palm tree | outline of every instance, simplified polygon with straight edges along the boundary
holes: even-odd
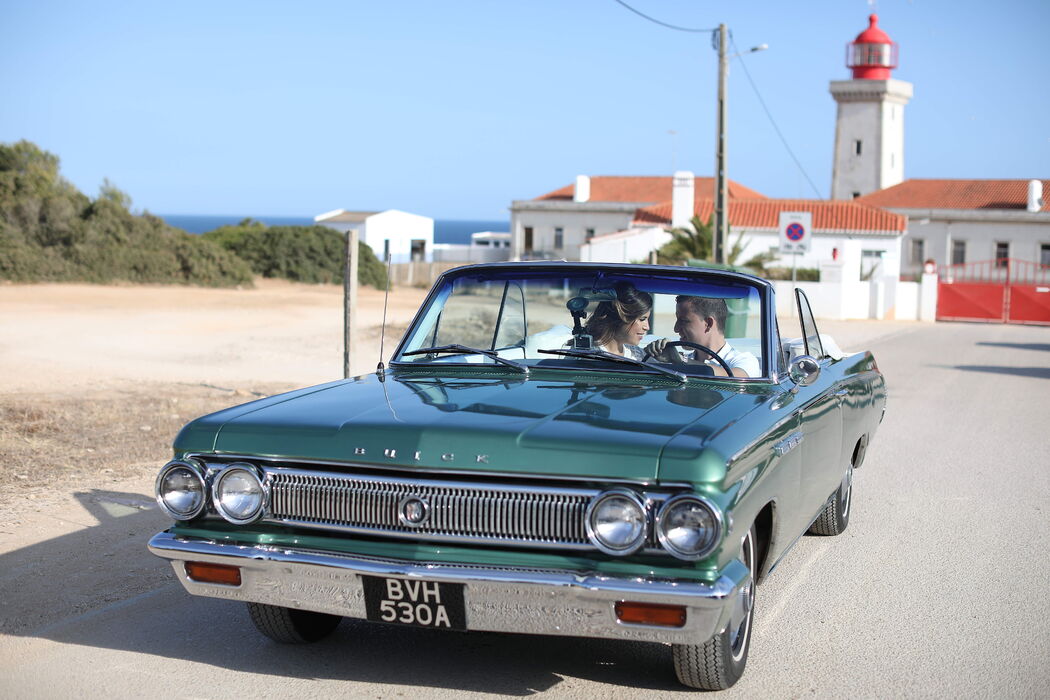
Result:
[[[712,254],[713,224],[710,219],[706,224],[695,214],[690,221],[691,227],[679,227],[667,229],[673,239],[657,250],[657,261],[662,264],[680,265],[689,259],[709,260]]]
[[[711,262],[713,257],[713,215],[706,224],[695,214],[690,221],[690,227],[679,227],[667,229],[673,239],[657,250],[657,263],[668,264],[676,265],[685,263],[688,259],[696,259]],[[764,274],[766,265],[777,257],[774,253],[766,252],[754,256],[739,266],[754,270],[759,275]],[[739,257],[748,244],[741,231],[727,253],[725,262],[735,266]]]

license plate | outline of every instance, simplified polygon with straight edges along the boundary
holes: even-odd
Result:
[[[419,580],[362,576],[365,600],[366,618],[370,621],[422,627],[459,630],[466,630],[463,583],[447,583]]]

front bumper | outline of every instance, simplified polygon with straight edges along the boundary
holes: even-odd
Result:
[[[750,582],[750,571],[736,559],[726,566],[713,584],[681,579],[623,578],[584,574],[571,571],[411,562],[286,547],[234,545],[193,538],[182,538],[163,531],[148,542],[151,553],[170,561],[180,581],[190,594],[315,611],[365,620],[365,602],[361,576],[377,576],[464,584],[467,630],[573,636],[690,644],[703,643],[726,625],[735,596]],[[686,623],[682,628],[621,623],[616,618],[614,604],[623,601],[686,606]],[[233,565],[241,568],[241,585],[233,586],[197,582],[188,578],[183,563],[188,561]]]

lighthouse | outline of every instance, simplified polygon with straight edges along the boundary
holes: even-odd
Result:
[[[869,18],[869,26],[847,45],[846,65],[852,72],[852,79],[830,82],[830,91],[837,103],[837,112],[831,196],[832,200],[852,199],[903,182],[904,108],[914,93],[912,84],[892,78],[891,73],[897,66],[898,46],[878,25],[878,16],[872,13]]]

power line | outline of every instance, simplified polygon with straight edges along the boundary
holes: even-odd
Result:
[[[814,183],[791,148],[776,122],[771,112],[765,102],[756,84],[750,74],[743,59],[743,56],[736,47],[731,34],[730,35],[730,43],[733,48],[734,52],[739,54],[740,64],[761,106],[783,145],[799,170],[813,189],[816,194],[818,199],[824,199],[823,195]]]
[[[649,21],[664,27],[678,31],[697,33],[705,33],[717,31],[715,28],[691,28],[674,25],[661,21],[643,13],[632,7],[622,0],[613,0],[625,8]]]
[[[775,131],[797,167],[812,188],[818,199],[832,205],[834,201],[829,198],[825,200],[821,192],[814,183],[789,145],[750,74],[743,59],[743,56],[736,47],[731,32],[729,38],[734,51],[740,59],[740,64],[758,100]],[[833,206],[828,209],[835,226],[843,232],[847,230],[839,216],[839,212]]]

